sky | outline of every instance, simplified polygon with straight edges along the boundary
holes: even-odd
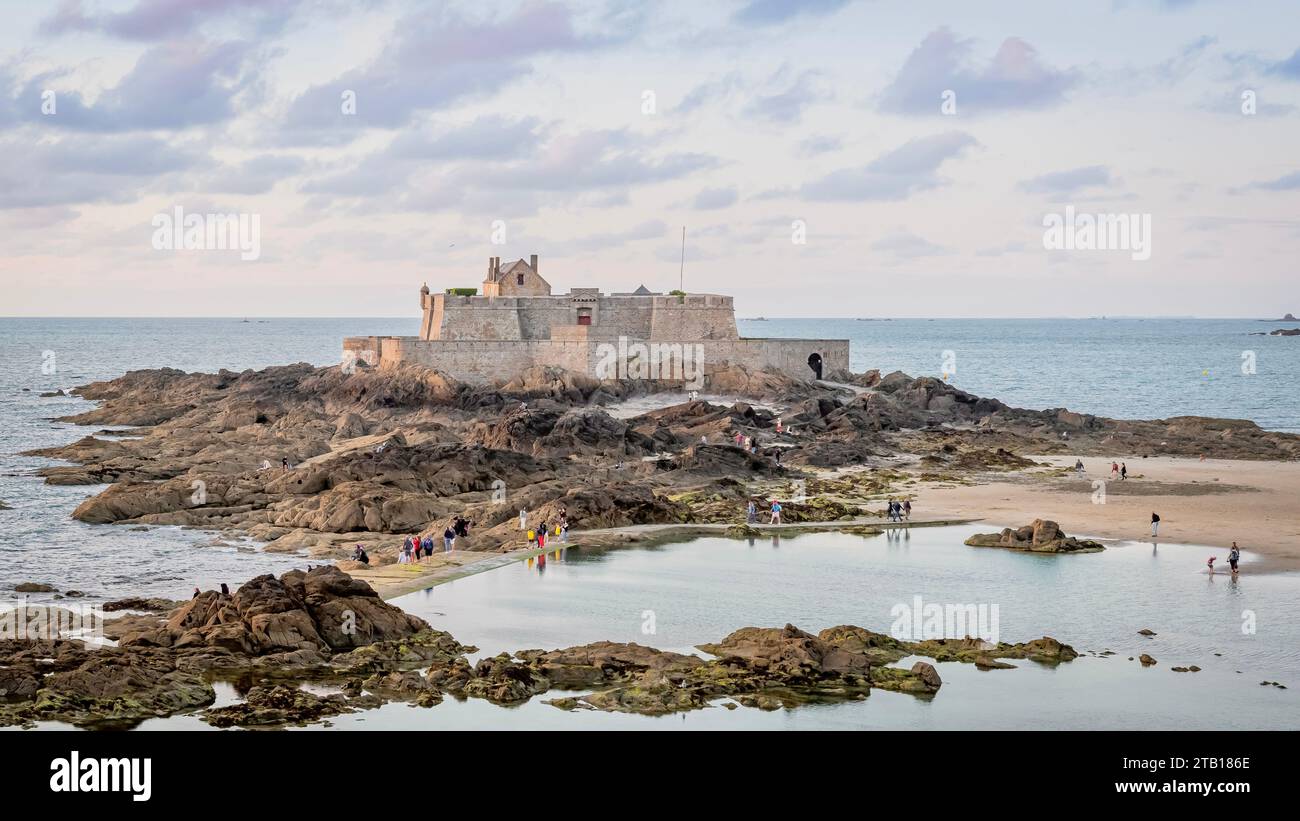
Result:
[[[1272,318],[1300,311],[1300,30],[1294,1],[1158,0],[889,2],[882,0],[551,1],[403,2],[399,0],[0,0],[0,316],[415,316],[419,288],[479,287],[491,255],[510,260],[536,255],[556,294],[574,287],[676,289],[735,295],[738,316],[863,317],[1223,316]],[[1089,248],[1085,222],[1094,217],[1134,228],[1114,248]],[[224,247],[209,233],[222,214],[244,219],[240,247]],[[197,222],[192,247],[171,247],[177,214]],[[1065,246],[1048,236],[1054,223],[1072,235]]]

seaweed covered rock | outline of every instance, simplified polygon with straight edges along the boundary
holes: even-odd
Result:
[[[1032,523],[1017,529],[1005,528],[998,534],[975,534],[963,542],[968,546],[987,547],[997,547],[1034,552],[1055,553],[1079,553],[1098,552],[1104,550],[1104,546],[1097,542],[1069,537],[1064,534],[1057,523],[1051,520],[1035,519]]]
[[[427,623],[381,600],[367,583],[353,579],[334,566],[323,566],[306,572],[294,570],[276,578],[268,574],[251,579],[230,596],[207,590],[178,608],[163,627],[124,636],[121,646],[158,646],[184,650],[214,648],[247,655],[262,655],[308,649],[327,654],[379,642],[406,638],[429,629]]]

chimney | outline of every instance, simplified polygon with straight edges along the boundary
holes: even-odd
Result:
[[[538,255],[532,254],[530,257],[530,265],[534,272],[538,274]]]
[[[493,271],[493,257],[489,256],[488,273],[487,279],[490,280],[492,279]]]

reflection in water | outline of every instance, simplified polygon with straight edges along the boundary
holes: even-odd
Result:
[[[556,549],[549,553],[543,553],[526,558],[524,562],[529,569],[536,567],[539,575],[543,574],[547,570],[548,554],[550,557],[550,561],[554,563],[563,561],[567,553],[568,547]]]
[[[559,648],[599,641],[651,643],[661,649],[689,653],[744,626],[795,626],[814,632],[845,623],[887,633],[892,606],[919,597],[938,604],[998,605],[1001,640],[1017,642],[1049,635],[1073,645],[1083,656],[1056,669],[1018,661],[1019,669],[987,672],[953,662],[937,665],[945,684],[937,697],[927,702],[880,692],[862,703],[779,712],[779,721],[741,709],[724,719],[692,713],[687,726],[771,727],[1036,728],[1300,728],[1296,691],[1246,686],[1263,680],[1300,681],[1300,611],[1291,605],[1300,589],[1300,574],[1253,575],[1250,555],[1244,558],[1241,578],[1203,584],[1205,548],[1173,545],[1151,554],[1136,543],[1113,544],[1103,553],[1058,556],[963,546],[962,540],[987,526],[890,530],[874,536],[819,532],[759,540],[706,538],[679,544],[595,549],[578,546],[550,555],[541,584],[541,557],[456,580],[394,602],[487,654],[531,648]],[[497,727],[491,709],[443,706],[417,719],[421,726],[447,726],[471,719]],[[566,727],[609,726],[618,721],[646,721],[566,714]],[[646,609],[658,615],[653,643],[627,615]],[[548,711],[525,707],[531,726],[554,726]],[[1245,619],[1254,612],[1270,629],[1247,631]],[[1161,663],[1146,669],[1131,659],[1147,651]],[[1169,668],[1194,664],[1201,673],[1173,673]],[[1158,634],[1150,638],[1137,634],[1144,627]]]

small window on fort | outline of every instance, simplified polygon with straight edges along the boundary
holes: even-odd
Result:
[[[525,275],[522,273],[517,273],[517,285],[524,285],[525,279]]]

